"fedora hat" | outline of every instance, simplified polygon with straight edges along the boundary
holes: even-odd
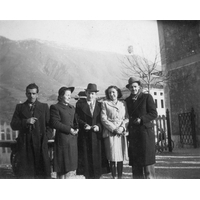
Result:
[[[129,88],[129,84],[130,85],[135,82],[137,82],[140,86],[141,84],[141,83],[139,79],[132,77],[130,79],[129,77],[128,84],[127,83],[126,88]]]
[[[86,95],[85,91],[80,91],[78,94],[79,98],[81,95],[82,97],[85,96],[86,96]]]
[[[86,91],[93,92],[97,92],[100,90],[97,90],[97,85],[92,83],[89,83],[87,87],[87,89],[85,89]]]
[[[60,96],[63,96],[64,95],[66,90],[70,90],[72,94],[73,90],[74,92],[75,87],[61,87],[58,92],[59,97]]]

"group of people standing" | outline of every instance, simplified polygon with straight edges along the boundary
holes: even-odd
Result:
[[[57,177],[62,179],[70,177],[73,175],[83,175],[88,179],[99,179],[103,173],[111,172],[113,178],[121,179],[123,170],[123,162],[129,159],[129,164],[132,168],[133,178],[155,178],[155,172],[154,168],[155,158],[155,138],[151,121],[157,117],[156,107],[153,99],[151,95],[142,92],[140,80],[131,77],[126,86],[131,92],[130,96],[125,100],[121,100],[122,94],[120,89],[116,86],[109,86],[105,92],[106,98],[101,102],[97,101],[97,96],[98,90],[96,84],[89,83],[85,90],[86,98],[78,100],[75,107],[70,104],[71,95],[75,88],[73,87],[63,87],[58,90],[58,100],[57,104],[51,105],[49,110],[48,105],[37,100],[39,90],[37,85],[31,84],[27,86],[26,91],[27,101],[17,105],[11,123],[12,130],[19,130],[19,135],[17,139],[18,149],[18,173],[19,178],[50,178],[50,161],[48,153],[48,141],[52,136],[52,129],[56,129],[54,146],[53,167],[55,172],[57,172]]]

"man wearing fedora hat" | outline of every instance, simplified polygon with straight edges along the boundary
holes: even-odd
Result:
[[[154,167],[155,161],[155,136],[153,130],[153,126],[152,121],[157,118],[157,113],[156,106],[154,102],[153,97],[149,94],[143,93],[141,90],[141,84],[140,80],[134,77],[132,77],[128,80],[128,84],[126,86],[131,92],[130,96],[126,99],[127,107],[129,115],[129,134],[128,139],[129,143],[129,147],[128,151],[129,155],[129,164],[132,168],[133,178],[155,178],[155,171]]]
[[[104,156],[103,145],[102,132],[102,128],[100,116],[101,110],[101,103],[96,100],[98,90],[97,89],[97,84],[89,83],[86,90],[86,99],[77,102],[76,107],[76,112],[78,117],[79,127],[80,129],[78,137],[78,168],[77,172],[79,175],[83,175],[88,179],[97,179],[101,177],[102,171],[102,164]]]

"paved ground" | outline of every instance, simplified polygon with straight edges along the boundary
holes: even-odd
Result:
[[[5,164],[1,164],[0,167],[0,179],[15,179],[15,177],[12,171],[11,165],[7,164],[9,165]]]
[[[200,148],[196,148],[198,149],[174,149],[172,153],[167,152],[165,153],[160,153],[156,155],[156,166],[155,164],[156,178],[159,179],[200,179]],[[15,178],[12,172],[11,166],[9,165],[0,165],[0,179],[13,179]],[[128,163],[124,163],[123,178],[126,179],[131,179],[131,169],[128,165]],[[107,174],[102,176],[103,179],[111,179],[111,174]]]
[[[157,155],[156,160],[157,160],[156,169],[157,178],[174,179],[200,179],[200,148],[196,149],[178,149],[171,153],[168,153]]]
[[[156,178],[159,179],[200,179],[200,148],[196,148],[198,149],[176,149],[171,152],[160,153],[156,155],[156,162],[155,166]],[[131,167],[127,165],[129,164],[124,164],[123,177],[126,179],[131,179],[132,175],[131,174]],[[111,178],[110,174],[106,175],[103,175],[103,178]]]

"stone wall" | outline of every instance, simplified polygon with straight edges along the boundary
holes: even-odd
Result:
[[[161,38],[159,32],[159,38],[161,43],[163,44],[160,43],[161,48],[165,48],[165,62],[168,64],[181,60],[186,58],[200,53],[200,21],[194,21],[186,20],[188,21],[181,20],[183,21],[179,21],[173,20],[175,21],[158,21],[158,25],[160,29],[162,25],[162,34]]]
[[[170,77],[168,83],[167,81],[164,87],[166,108],[170,109],[171,119],[172,135],[177,144],[179,141],[179,128],[178,115],[179,113],[190,112],[193,106],[195,112],[196,118],[196,130],[198,141],[198,146],[200,143],[200,78],[200,21],[158,21],[158,25],[159,37],[161,52],[162,66],[163,71],[168,72]]]

